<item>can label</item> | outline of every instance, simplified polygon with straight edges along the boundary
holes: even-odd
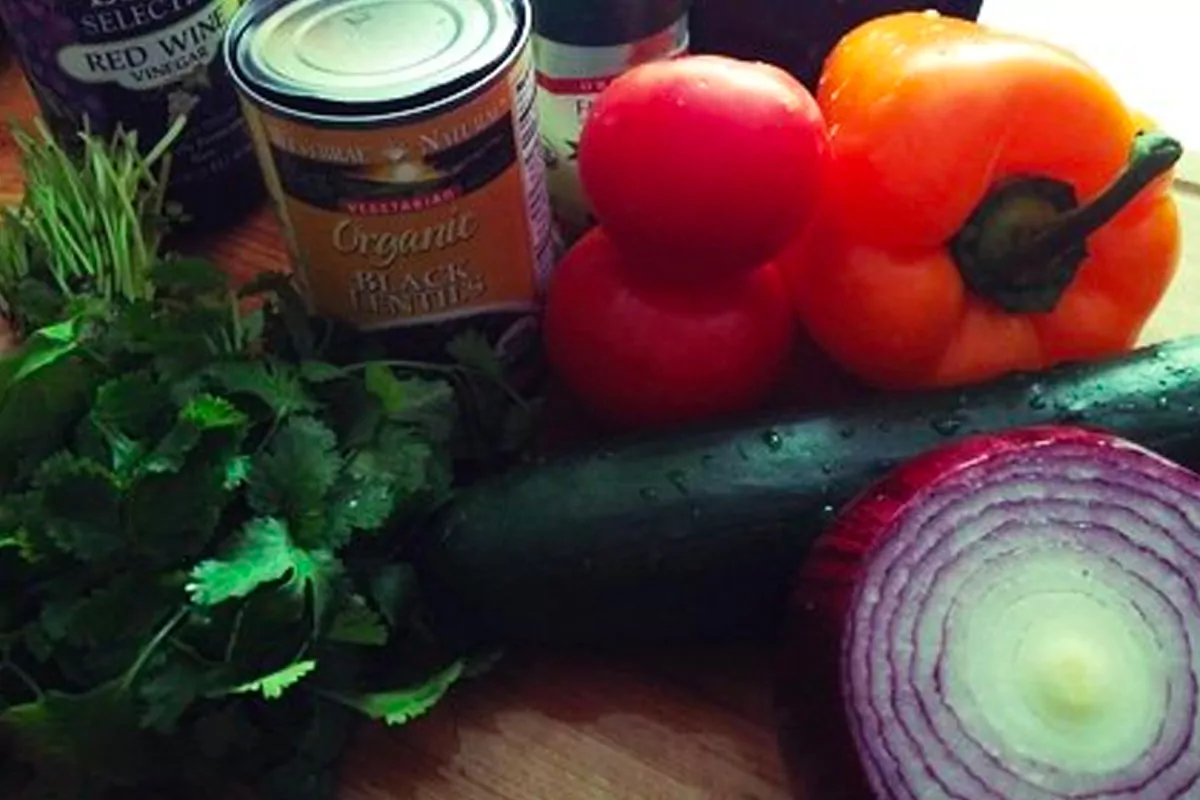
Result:
[[[235,91],[219,57],[223,36],[240,0],[58,0],[54,2],[0,3],[3,18],[19,54],[28,80],[47,121],[63,142],[75,142],[75,132],[87,123],[94,132],[106,135],[118,126],[139,131],[139,140],[148,147],[158,141],[178,115],[188,114],[188,124],[172,152],[170,198],[184,206],[185,212],[203,214],[206,209],[193,207],[210,201],[195,194],[202,186],[229,180],[243,182],[251,192],[251,181],[242,179],[241,172],[256,177],[252,148],[241,119]]]
[[[548,204],[536,138],[536,122],[529,60],[523,59],[501,79],[470,100],[433,117],[360,128],[348,123],[336,127],[296,120],[248,105],[247,112],[294,259],[314,313],[340,319],[366,331],[400,328],[484,314],[529,315],[539,303],[539,277],[544,278],[553,259]]]
[[[689,45],[686,15],[667,28],[642,40],[621,45],[604,47],[567,45],[538,36],[534,37],[537,77],[539,91],[538,106],[549,194],[557,224],[567,238],[574,239],[595,223],[580,182],[577,163],[579,136],[597,95],[621,74],[641,63],[678,57],[686,53]]]

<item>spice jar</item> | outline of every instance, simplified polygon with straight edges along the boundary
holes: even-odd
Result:
[[[695,0],[690,23],[693,50],[700,52],[719,53],[771,62],[785,68],[811,88],[815,89],[824,60],[840,38],[854,28],[872,18],[896,12],[934,10],[946,15],[976,20],[983,0]]]
[[[569,243],[594,223],[578,177],[577,151],[580,132],[596,96],[616,77],[639,63],[676,57],[688,51],[688,9],[692,0],[534,0],[535,16],[534,52],[539,91],[538,112],[546,164],[548,189],[560,233]]]

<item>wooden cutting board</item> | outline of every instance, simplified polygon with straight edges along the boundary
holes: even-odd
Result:
[[[788,797],[775,747],[770,694],[771,653],[765,649],[699,649],[624,656],[525,652],[510,654],[497,672],[462,688],[428,717],[399,730],[367,729],[347,758],[342,800],[784,800]],[[1181,190],[1180,200],[1185,216],[1187,254],[1176,283],[1146,332],[1148,342],[1200,332],[1200,195]],[[205,246],[233,272],[246,274],[283,265],[286,259],[276,225],[266,209],[229,234]],[[34,110],[18,71],[10,65],[0,72],[0,117],[27,119]],[[20,180],[10,139],[0,135],[0,199],[19,196]]]

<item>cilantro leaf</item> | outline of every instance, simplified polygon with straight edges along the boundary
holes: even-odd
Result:
[[[324,550],[312,550],[304,553],[304,558],[298,559],[296,569],[284,588],[296,597],[303,597],[307,594],[311,603],[313,619],[316,627],[325,619],[337,586],[336,579],[342,574],[343,565],[331,552]]]
[[[77,458],[65,452],[44,461],[34,480],[34,487],[40,498],[44,529],[47,535],[56,542],[64,553],[85,560],[103,559],[118,552],[124,543],[121,528],[120,490],[111,473],[103,466],[93,461]]]
[[[232,491],[241,487],[247,482],[251,469],[252,459],[247,456],[238,456],[229,460],[226,466],[224,488],[227,490]]]
[[[397,486],[394,475],[388,472],[378,459],[369,454],[358,454],[351,461],[343,473],[330,499],[326,540],[331,546],[339,547],[347,543],[353,531],[372,531],[381,527],[390,519],[397,507]]]
[[[179,411],[174,425],[160,440],[140,467],[144,473],[173,473],[183,469],[188,457],[204,438],[204,434],[216,431],[232,432],[234,440],[239,440],[245,435],[249,420],[243,412],[226,399],[205,393],[200,393],[191,397]]]
[[[488,339],[479,330],[469,329],[455,336],[446,346],[447,353],[462,366],[475,371],[486,377],[495,381],[503,381],[505,371],[503,363]]]
[[[36,330],[13,352],[0,357],[0,402],[12,386],[26,379],[40,370],[55,363],[75,351],[79,347],[82,325],[82,321],[76,317]]]
[[[143,728],[163,733],[170,733],[174,731],[181,717],[199,700],[203,697],[216,676],[202,665],[180,658],[173,658],[155,670],[151,676],[140,682],[137,692],[141,708],[139,723]]]
[[[150,370],[141,370],[116,377],[99,387],[91,410],[91,418],[106,435],[113,437],[117,434],[122,434],[135,440],[161,436],[164,432],[165,415],[170,411],[170,396],[168,390]]]
[[[12,707],[0,714],[0,727],[11,735],[19,755],[68,773],[96,776],[117,784],[129,783],[156,773],[149,740],[138,728],[136,711],[132,699],[119,682],[110,682],[82,694],[73,694],[51,691],[35,702]]]
[[[364,369],[364,380],[368,391],[379,400],[386,415],[395,421],[410,422],[423,426],[429,436],[438,441],[445,441],[450,437],[456,410],[454,390],[446,381],[412,377],[398,378],[391,368],[373,362]]]
[[[306,391],[297,369],[272,359],[261,359],[253,361],[229,361],[213,365],[205,372],[205,376],[216,384],[224,392],[234,395],[246,395],[259,399],[278,419],[297,413],[308,413],[316,411],[318,406]]]
[[[315,384],[327,383],[344,378],[346,374],[344,369],[328,362],[308,360],[300,363],[300,374],[303,380]]]
[[[236,598],[246,597],[261,587],[286,579],[279,588],[295,599],[311,599],[314,621],[324,618],[341,565],[329,552],[320,550],[307,551],[295,545],[285,524],[276,518],[258,518],[247,523],[238,537],[221,558],[206,560],[193,568],[186,588],[193,603],[202,606],[214,606]]]
[[[199,413],[191,418],[184,412],[176,426],[157,446],[143,467],[140,477],[127,490],[125,507],[127,528],[136,535],[135,543],[141,552],[165,564],[181,558],[191,558],[204,550],[216,532],[231,498],[231,489],[227,488],[231,463],[241,456],[243,444],[248,432],[247,426],[236,426],[236,418],[223,413],[210,416]],[[211,426],[199,431],[195,423]]]
[[[410,687],[389,691],[356,694],[328,693],[330,698],[356,709],[372,720],[383,720],[390,725],[400,725],[426,713],[437,704],[463,675],[465,662],[459,659],[453,662],[421,683]]]
[[[247,424],[249,418],[228,399],[208,394],[200,394],[190,400],[180,413],[180,418],[194,426],[198,430],[203,431],[237,427]]]
[[[259,693],[267,700],[277,700],[288,690],[316,670],[317,662],[313,660],[303,660],[294,663],[284,668],[255,680],[244,683],[229,690],[229,694]]]
[[[229,283],[227,273],[209,260],[194,258],[172,258],[159,261],[152,270],[152,278],[157,290],[166,294],[182,297],[193,297],[203,295],[218,295],[228,291]]]
[[[321,542],[326,533],[326,497],[337,480],[342,464],[342,458],[337,452],[337,436],[324,423],[312,417],[294,417],[287,420],[252,464],[247,489],[247,500],[257,513],[284,515],[297,538],[307,545]]]
[[[388,628],[381,616],[369,607],[361,596],[353,595],[345,608],[335,615],[327,635],[330,641],[356,645],[379,646],[386,644],[388,637]]]
[[[416,597],[418,580],[416,571],[411,564],[399,562],[386,564],[380,567],[370,579],[370,594],[376,606],[392,627],[398,626],[403,616],[411,607]]]
[[[149,581],[143,572],[133,569],[108,574],[103,585],[77,593],[70,593],[44,604],[41,618],[43,627],[52,638],[64,638],[73,644],[100,647],[110,647],[121,641],[140,641],[149,637],[162,623],[165,609],[178,602],[178,590],[163,581]]]
[[[69,426],[85,412],[95,376],[90,366],[81,360],[69,359],[46,366],[29,379],[12,385],[0,400],[0,452],[6,455],[0,459],[0,490],[4,489],[27,471],[26,465],[37,463],[57,450],[65,443]],[[11,458],[18,453],[20,458]]]
[[[374,461],[375,468],[390,474],[392,482],[400,496],[405,497],[419,493],[431,485],[431,464],[435,457],[432,446],[406,426],[390,425],[380,429],[375,446],[365,453]]]
[[[258,518],[247,523],[234,543],[222,558],[203,562],[193,569],[187,589],[194,603],[205,606],[216,605],[232,599],[246,596],[262,585],[281,579],[291,573],[300,574],[307,555],[294,546],[287,528],[283,522],[274,518]]]

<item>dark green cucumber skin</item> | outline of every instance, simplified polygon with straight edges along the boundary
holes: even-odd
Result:
[[[634,439],[507,472],[465,490],[446,510],[424,545],[423,573],[436,610],[475,637],[505,642],[576,646],[729,640],[767,636],[776,631],[791,576],[810,545],[842,505],[899,462],[962,436],[1045,423],[1076,424],[1104,429],[1137,442],[1192,468],[1200,468],[1200,343],[1199,337],[1140,349],[1113,361],[1066,365],[1037,375],[1018,375],[963,390],[879,396],[837,411]]]

